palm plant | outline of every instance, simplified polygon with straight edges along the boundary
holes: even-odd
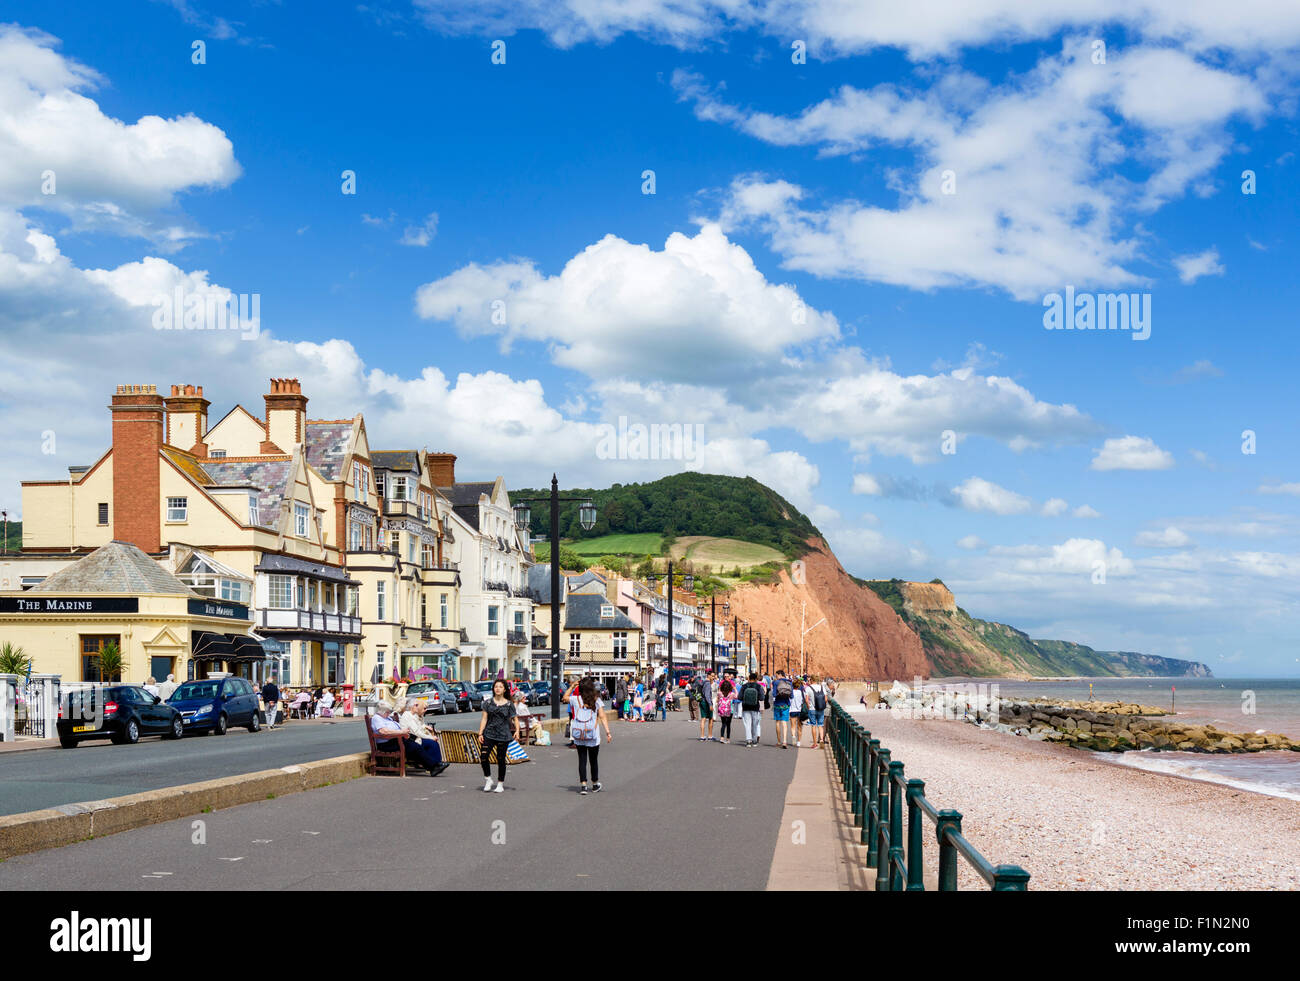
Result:
[[[103,645],[99,653],[99,663],[102,681],[120,681],[124,662],[119,646],[115,641],[109,641]]]
[[[24,649],[7,641],[0,645],[0,673],[7,674],[26,675],[32,663],[32,659],[24,653]]]

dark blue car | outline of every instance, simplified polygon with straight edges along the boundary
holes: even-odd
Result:
[[[180,685],[168,700],[167,704],[179,711],[185,733],[200,732],[224,735],[231,726],[244,726],[252,733],[260,730],[259,700],[250,683],[242,678],[228,677],[188,681]]]

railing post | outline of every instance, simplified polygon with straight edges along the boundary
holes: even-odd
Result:
[[[879,739],[869,739],[867,743],[868,751],[868,762],[864,772],[868,774],[864,789],[868,798],[866,809],[867,820],[863,829],[862,843],[868,845],[868,867],[876,867],[876,840],[879,823],[878,785],[875,776],[877,770],[880,745]]]
[[[862,829],[859,843],[869,845],[871,841],[869,834],[869,804],[870,790],[866,783],[859,781],[856,791],[860,820],[856,825]],[[867,772],[871,755],[870,749],[871,735],[869,731],[864,729],[860,745],[860,754],[862,771]],[[870,867],[871,848],[868,848],[868,866]]]
[[[914,778],[907,780],[908,825],[907,878],[907,891],[924,891],[923,866],[923,815],[918,801],[924,798],[924,781]]]
[[[890,891],[903,891],[905,887],[904,877],[901,868],[904,858],[902,809],[903,809],[904,765],[901,761],[889,762],[888,777],[891,786],[890,799],[889,866]]]
[[[993,891],[1027,891],[1027,884],[1031,875],[1018,865],[1000,865],[995,867]]]
[[[860,826],[863,818],[860,809],[860,795],[857,790],[861,779],[862,767],[861,751],[862,743],[862,735],[855,723],[853,727],[852,756],[852,762],[851,766],[853,777],[848,788],[847,795],[850,800],[854,826]]]
[[[875,887],[876,891],[889,891],[889,860],[887,840],[888,836],[886,820],[890,796],[888,770],[890,758],[890,751],[882,747],[876,755],[877,769],[872,775],[873,783],[876,787],[876,804],[872,815],[876,823],[874,845],[876,856],[876,876]]]
[[[962,814],[955,810],[945,809],[939,811],[936,823],[936,831],[939,848],[938,879],[940,891],[957,891],[957,866],[958,854],[955,846],[948,841],[947,836],[949,831],[960,834],[962,827]]]

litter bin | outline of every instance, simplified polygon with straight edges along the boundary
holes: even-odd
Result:
[[[352,684],[344,684],[342,687],[342,715],[351,717],[354,713],[354,694],[355,686]]]

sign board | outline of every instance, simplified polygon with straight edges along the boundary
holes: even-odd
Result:
[[[139,613],[139,600],[133,597],[70,597],[33,595],[29,593],[20,597],[0,597],[0,613],[12,613],[38,615],[51,614],[82,614]]]
[[[243,620],[249,620],[249,613],[247,605],[203,599],[190,599],[187,604],[188,611],[191,615]]]

